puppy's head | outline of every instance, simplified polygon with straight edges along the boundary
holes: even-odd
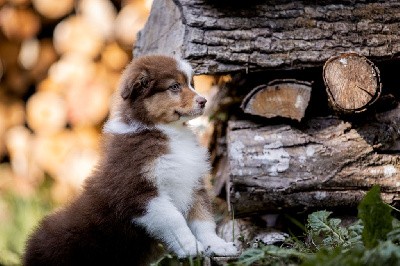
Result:
[[[117,111],[121,115],[126,116],[125,119],[132,120],[139,120],[148,123],[169,123],[174,122],[182,118],[186,119],[195,117],[202,114],[204,110],[206,99],[198,94],[193,87],[193,73],[192,69],[188,63],[171,57],[157,55],[136,58],[127,66],[123,74],[119,89],[121,109]]]

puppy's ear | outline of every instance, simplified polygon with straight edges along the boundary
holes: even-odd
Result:
[[[121,97],[125,100],[133,96],[136,96],[140,94],[145,92],[147,90],[152,86],[152,81],[151,83],[148,73],[145,71],[143,71],[138,73],[138,74],[134,76],[130,76],[126,77],[125,81],[121,90]]]

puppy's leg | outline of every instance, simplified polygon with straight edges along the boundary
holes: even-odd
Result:
[[[199,241],[204,245],[205,251],[207,255],[233,256],[238,254],[238,251],[235,246],[233,242],[227,242],[221,238],[216,234],[216,225],[213,219],[211,212],[211,205],[206,191],[204,189],[198,191],[195,196],[196,196],[194,204],[190,211],[188,219],[189,226],[193,233]]]
[[[203,245],[197,241],[195,237],[189,228],[185,219],[181,212],[176,208],[167,196],[160,196],[151,200],[147,208],[146,214],[138,218],[134,218],[133,222],[145,228],[148,233],[165,244],[169,250],[173,252],[179,257],[195,256],[204,252]]]

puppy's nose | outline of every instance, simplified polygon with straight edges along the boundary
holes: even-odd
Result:
[[[197,96],[196,101],[202,109],[203,108],[204,108],[207,101],[204,97],[198,97]]]

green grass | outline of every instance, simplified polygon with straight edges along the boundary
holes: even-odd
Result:
[[[48,189],[44,186],[39,189],[38,193],[29,197],[23,197],[10,192],[0,193],[0,210],[1,214],[0,219],[0,265],[20,265],[22,256],[27,238],[37,224],[47,213],[53,209],[53,205],[48,193]]]

